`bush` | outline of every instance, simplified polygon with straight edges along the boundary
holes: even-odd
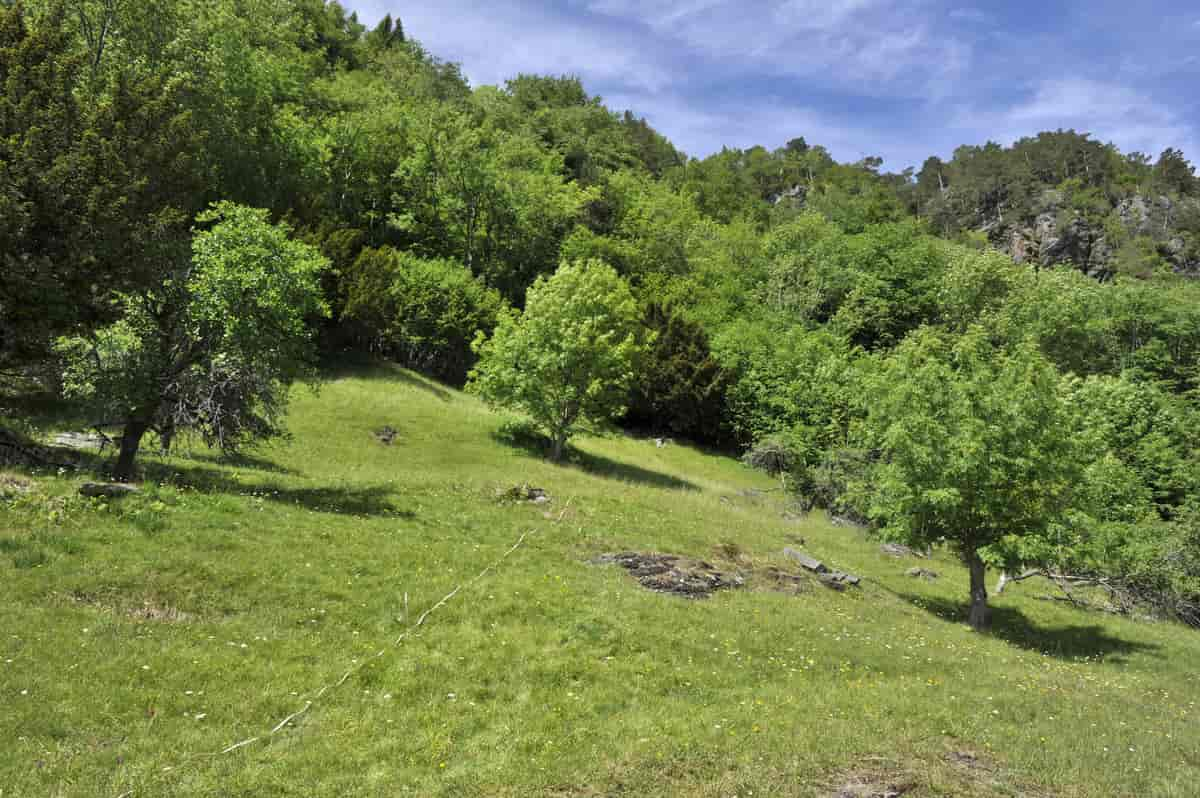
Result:
[[[452,260],[422,258],[389,248],[365,249],[356,260],[347,281],[346,315],[361,326],[360,335],[372,349],[395,359],[404,365],[461,386],[475,361],[471,346],[477,332],[491,335],[504,304],[498,292],[486,287],[462,265]]]
[[[630,405],[623,420],[627,425],[670,433],[702,443],[719,445],[729,438],[725,422],[726,394],[731,381],[729,373],[723,369],[710,352],[708,338],[701,326],[654,302],[646,310],[644,324],[655,336],[634,384]]]

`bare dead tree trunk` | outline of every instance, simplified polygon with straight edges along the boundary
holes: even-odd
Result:
[[[968,566],[970,574],[970,591],[971,597],[968,621],[971,627],[977,631],[984,631],[990,626],[991,618],[987,602],[988,596],[986,586],[986,566],[975,551],[968,555]]]

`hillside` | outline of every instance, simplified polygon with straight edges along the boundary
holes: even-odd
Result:
[[[961,621],[968,577],[954,558],[889,558],[862,531],[814,515],[792,517],[774,481],[724,456],[622,435],[579,438],[569,463],[557,467],[507,440],[505,421],[472,398],[398,368],[378,366],[338,371],[315,393],[298,388],[288,425],[294,436],[229,463],[197,446],[145,462],[142,495],[91,504],[74,496],[86,473],[0,475],[0,724],[0,795],[96,796],[433,795],[589,796],[616,795],[1192,796],[1200,773],[1195,741],[1200,636],[1182,626],[1089,613],[1043,597],[1057,591],[1038,580],[1021,581],[996,598],[993,634],[974,634]],[[618,566],[593,564],[599,555],[628,551],[680,554],[745,581],[700,601],[647,591]],[[863,578],[861,586],[837,592],[810,579],[782,551],[789,545]],[[548,491],[547,505],[501,498],[505,490],[526,484]],[[71,421],[44,409],[24,415],[47,432]],[[933,581],[906,576],[913,566],[938,572]],[[397,433],[389,446],[374,434],[388,425]]]

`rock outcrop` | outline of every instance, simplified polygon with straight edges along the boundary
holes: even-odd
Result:
[[[1037,213],[1031,223],[1014,224],[997,220],[982,230],[1017,262],[1047,267],[1067,263],[1094,277],[1105,279],[1117,272],[1116,249],[1110,241],[1110,232],[1101,224],[1083,218],[1067,207],[1062,192],[1052,189],[1044,191],[1038,202]],[[1140,237],[1152,241],[1160,257],[1177,273],[1200,278],[1200,257],[1191,252],[1174,224],[1183,211],[1200,212],[1200,202],[1189,200],[1196,207],[1182,208],[1181,203],[1166,196],[1150,197],[1136,195],[1119,202],[1114,211],[1127,240]]]

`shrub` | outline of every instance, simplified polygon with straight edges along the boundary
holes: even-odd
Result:
[[[627,424],[660,432],[669,432],[701,443],[720,444],[728,438],[725,420],[726,396],[732,377],[711,354],[707,335],[702,328],[670,309],[653,302],[646,310],[643,323],[655,336],[635,381],[629,408],[624,419]]]
[[[397,360],[404,365],[458,385],[463,384],[475,359],[470,345],[478,331],[490,336],[504,303],[498,292],[488,288],[458,262],[442,259],[425,259],[389,248],[365,249],[354,263],[347,287],[346,315],[363,326],[361,332],[371,348]]]

